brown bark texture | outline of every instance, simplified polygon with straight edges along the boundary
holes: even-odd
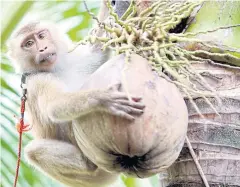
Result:
[[[204,173],[211,187],[212,186],[240,186],[240,72],[231,68],[214,67],[213,65],[202,65],[195,68],[200,71],[201,71],[205,78],[223,97],[221,105],[214,100],[212,102],[220,115],[219,117],[201,98],[195,98],[195,101],[205,118],[204,120],[198,115],[190,103],[186,100],[189,113],[189,117],[188,136],[197,156]],[[173,187],[177,186],[192,187],[204,186],[195,164],[193,161],[188,149],[185,145],[179,158],[168,170],[170,186]]]

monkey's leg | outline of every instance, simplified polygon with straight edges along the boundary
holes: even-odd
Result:
[[[26,146],[25,151],[25,155],[27,159],[31,164],[49,175],[55,179],[69,186],[74,187],[90,187],[97,186],[101,187],[113,182],[116,180],[117,176],[116,174],[111,174],[100,169],[85,157],[81,151],[78,148],[71,144],[66,142],[56,140],[44,139],[37,139],[39,140],[34,140]]]

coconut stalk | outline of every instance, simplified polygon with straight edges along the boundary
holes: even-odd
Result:
[[[240,88],[239,71],[240,61],[239,44],[235,42],[239,36],[239,28],[240,22],[238,19],[240,6],[239,2],[224,2],[168,1],[139,1],[132,1],[129,7],[120,19],[113,9],[109,0],[107,3],[110,13],[109,19],[100,26],[106,31],[106,37],[101,37],[94,36],[94,31],[86,41],[92,43],[97,41],[103,44],[103,49],[110,48],[117,54],[125,53],[126,57],[126,63],[130,63],[129,55],[135,53],[147,59],[152,66],[153,71],[157,72],[167,80],[175,84],[182,92],[188,106],[189,114],[189,125],[188,136],[191,143],[186,145],[177,161],[168,169],[168,178],[169,186],[203,186],[203,180],[206,187],[219,185],[232,186],[240,185],[240,176],[238,175],[240,168],[240,136],[239,132],[240,118]],[[224,17],[218,20],[214,20],[212,15],[209,22],[204,17],[213,7],[216,12],[218,18]],[[214,37],[217,31],[218,35],[218,40]],[[204,25],[202,30],[200,25]]]

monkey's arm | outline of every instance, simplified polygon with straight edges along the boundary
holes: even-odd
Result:
[[[69,61],[78,66],[78,67],[75,68],[81,71],[80,72],[83,78],[80,80],[84,79],[94,72],[110,58],[111,54],[111,50],[107,48],[108,49],[102,50],[103,44],[100,42],[96,41],[95,43],[86,45],[80,45],[78,46],[72,51],[68,54],[68,61]],[[102,0],[101,3],[100,9],[97,17],[99,21],[99,22],[103,23],[108,16],[109,16],[109,11],[106,5],[106,0]],[[105,30],[97,25],[99,23],[96,23],[94,27],[95,33],[96,36],[101,37],[105,35]]]
[[[51,120],[55,122],[60,122],[69,121],[77,118],[90,112],[101,111],[107,112],[113,115],[119,116],[131,120],[135,119],[132,115],[139,115],[143,113],[144,105],[138,101],[142,99],[138,97],[132,97],[133,101],[129,101],[127,95],[123,93],[118,91],[120,85],[115,85],[109,89],[101,90],[96,90],[72,92],[64,92],[64,86],[58,80],[51,75],[46,75],[42,73],[34,76],[28,81],[28,89],[30,100],[34,100],[35,97],[40,113],[47,120]]]

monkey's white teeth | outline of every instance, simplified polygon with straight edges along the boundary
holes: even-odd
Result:
[[[41,61],[42,62],[46,61],[47,60],[53,56],[54,56],[54,53],[53,53],[51,54],[50,54]]]
[[[40,63],[44,63],[48,62],[55,61],[54,58],[55,60],[56,53],[50,53],[52,54],[48,54],[48,56],[44,57],[40,62]]]
[[[55,54],[50,54],[50,55],[45,58],[47,59],[51,58],[50,57],[54,55]]]

